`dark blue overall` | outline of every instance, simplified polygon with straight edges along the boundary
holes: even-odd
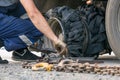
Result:
[[[40,36],[42,36],[42,33],[39,32],[29,19],[22,19],[19,17],[25,13],[25,11],[21,4],[19,3],[17,4],[16,4],[6,7],[0,7],[0,39],[3,40],[4,44],[5,47],[7,51],[15,50],[19,49],[24,48],[32,44],[37,41]]]

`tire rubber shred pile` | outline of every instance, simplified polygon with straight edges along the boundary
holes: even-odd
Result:
[[[49,71],[47,72],[52,71],[62,72],[71,73],[89,73],[101,75],[109,75],[116,76],[120,76],[120,66],[108,66],[108,65],[106,66],[98,65],[98,63],[91,64],[87,62],[83,63],[79,63],[76,61],[74,61],[70,59],[63,59],[65,60],[61,60],[58,64],[50,64],[47,62],[32,63],[25,62],[22,64],[22,68],[27,69],[31,69],[33,71]]]

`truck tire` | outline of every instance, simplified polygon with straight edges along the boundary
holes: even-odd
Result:
[[[48,22],[52,29],[55,34],[59,37],[61,35],[62,32],[63,36],[63,38],[62,40],[67,44],[69,55],[67,56],[78,57],[93,57],[97,55],[98,57],[99,53],[100,53],[104,51],[109,52],[110,52],[107,45],[107,39],[106,35],[104,21],[105,23],[104,15],[104,11],[103,11],[99,8],[98,8],[93,5],[89,5],[91,6],[84,5],[86,6],[81,6],[77,9],[72,9],[66,6],[58,7],[57,7],[54,9],[50,9],[46,14],[48,21]],[[45,46],[47,46],[51,47],[52,49],[51,45],[49,46],[50,43],[49,39],[44,39]],[[57,33],[60,31],[61,33]]]
[[[108,0],[106,12],[106,31],[108,39],[110,46],[117,57],[120,59],[120,1],[118,0]]]
[[[108,39],[110,46],[117,57],[120,59],[120,1],[118,0],[108,0],[106,11],[106,30]]]

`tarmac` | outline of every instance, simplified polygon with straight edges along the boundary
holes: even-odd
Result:
[[[58,72],[54,71],[50,72],[40,71],[33,71],[30,69],[23,69],[22,67],[22,63],[24,62],[20,62],[14,61],[11,59],[12,53],[13,52],[8,52],[3,48],[1,48],[0,51],[0,55],[3,59],[7,59],[9,62],[9,64],[0,64],[0,80],[120,80],[120,76],[104,75],[95,74],[89,73],[91,74],[85,73],[72,73]],[[104,60],[104,63],[103,63],[99,65],[103,65],[106,66],[104,65],[116,66],[120,66],[120,60],[118,60],[116,59],[114,54],[110,55],[112,56],[106,55],[105,55],[99,58],[100,59]],[[40,53],[36,52],[32,52],[35,54],[40,56]]]

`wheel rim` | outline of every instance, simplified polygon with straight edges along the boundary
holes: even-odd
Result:
[[[63,41],[64,41],[64,37],[65,33],[64,32],[66,31],[64,31],[62,23],[59,19],[55,18],[51,18],[48,22],[56,36]]]
[[[65,41],[64,38],[65,40],[65,35],[62,23],[59,19],[55,18],[52,18],[48,20],[48,22],[51,28],[57,37],[63,41]],[[46,37],[44,37],[44,47],[46,48],[50,48],[55,49],[54,46],[53,42],[52,42]]]

